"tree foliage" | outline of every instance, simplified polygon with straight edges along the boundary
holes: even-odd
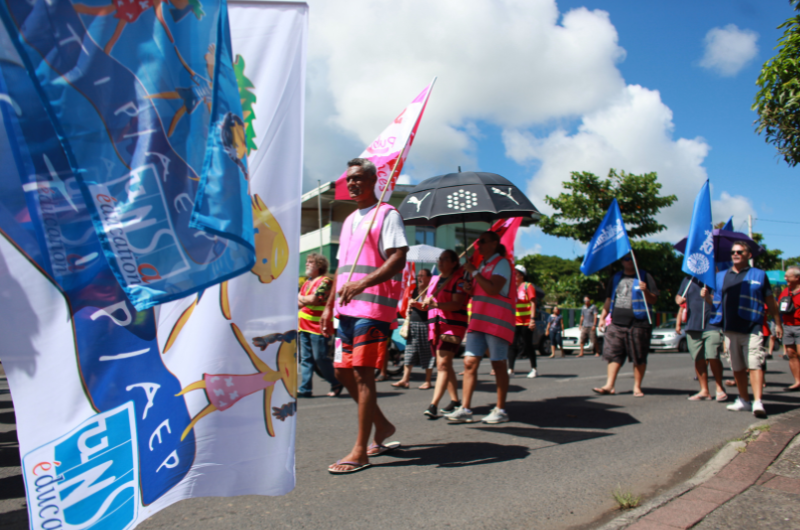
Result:
[[[543,216],[539,223],[544,233],[560,237],[572,238],[585,243],[589,243],[607,211],[613,199],[617,199],[628,234],[631,238],[648,236],[664,230],[665,226],[657,222],[655,218],[660,209],[672,205],[677,199],[676,195],[660,196],[661,184],[657,182],[657,176],[655,172],[637,175],[611,169],[607,178],[603,179],[589,172],[572,172],[570,180],[562,184],[566,191],[555,197],[546,196],[545,202],[555,209],[553,216]]]
[[[763,270],[781,270],[781,257],[783,253],[780,249],[769,249],[764,242],[764,236],[759,233],[753,233],[753,239],[767,251],[754,259],[754,266]]]
[[[793,167],[800,163],[800,14],[787,20],[777,28],[785,30],[778,42],[778,53],[764,64],[756,83],[759,88],[752,107],[759,115],[755,123],[757,133],[765,135],[766,142],[773,144],[789,166]],[[790,0],[796,11],[800,11],[800,0]]]

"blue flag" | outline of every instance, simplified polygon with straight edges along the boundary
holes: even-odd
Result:
[[[684,253],[684,258],[682,266],[682,270],[700,281],[712,289],[715,289],[715,268],[712,219],[711,212],[710,185],[708,179],[697,196],[694,206],[691,224]]]
[[[611,203],[608,211],[588,246],[585,257],[580,269],[586,276],[590,275],[623,257],[631,251],[631,245],[624,225],[619,207],[616,198]]]
[[[720,271],[729,269],[733,266],[733,262],[729,260],[725,261],[719,261],[721,260],[725,260],[727,256],[715,256],[716,262],[716,268]],[[732,215],[727,222],[721,230],[728,231],[734,231]]]
[[[735,229],[733,228],[732,215],[727,222],[723,227],[722,230],[728,231],[732,231]]]
[[[101,8],[60,0],[3,3],[0,10],[5,35],[0,55],[3,94],[16,105],[4,122],[16,168],[2,167],[0,179],[15,181],[26,193],[27,210],[21,219],[29,219],[62,288],[103,260],[137,311],[186,296],[247,271],[255,264],[253,217],[248,190],[245,140],[240,96],[232,66],[226,0],[205,0],[201,8],[165,16],[155,2],[112,2]],[[113,36],[105,29],[109,20],[120,21]]]

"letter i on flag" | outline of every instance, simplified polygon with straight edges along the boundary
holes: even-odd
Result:
[[[588,246],[584,260],[580,268],[581,272],[588,276],[614,262],[631,252],[631,245],[623,221],[617,200],[613,199],[608,211]]]
[[[380,198],[385,186],[390,185],[383,199],[385,203],[390,199],[397,178],[401,173],[405,161],[407,157],[436,79],[435,77],[374,141],[359,156],[370,160],[376,165],[378,178],[375,188],[375,196]],[[346,185],[346,170],[337,180],[335,186],[335,200],[351,200]],[[393,182],[388,182],[391,176]]]
[[[697,196],[695,201],[691,223],[684,254],[682,270],[700,281],[713,290],[715,286],[714,249],[709,181],[707,180]]]

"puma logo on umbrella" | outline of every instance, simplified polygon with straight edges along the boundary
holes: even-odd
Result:
[[[414,196],[408,198],[407,202],[416,206],[416,210],[418,214],[419,213],[422,202],[430,195],[429,191],[427,194],[420,199],[418,197]]]
[[[515,203],[515,204],[519,205],[518,201],[517,200],[513,198],[512,193],[511,195],[512,188],[509,188],[508,192],[507,193],[495,187],[492,187],[492,191],[496,194],[499,194],[505,196]]]

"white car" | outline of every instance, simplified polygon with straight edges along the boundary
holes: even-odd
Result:
[[[670,319],[652,330],[650,349],[654,351],[665,350],[676,350],[680,352],[686,352],[688,349],[685,331],[682,328],[681,333],[677,333],[675,329],[676,319]]]
[[[580,350],[580,326],[576,326],[564,330],[562,334],[563,350]],[[602,340],[604,333],[598,330],[597,335],[599,346],[599,351],[602,352],[603,341]],[[593,344],[590,339],[584,346],[584,352],[589,353],[593,352]]]

